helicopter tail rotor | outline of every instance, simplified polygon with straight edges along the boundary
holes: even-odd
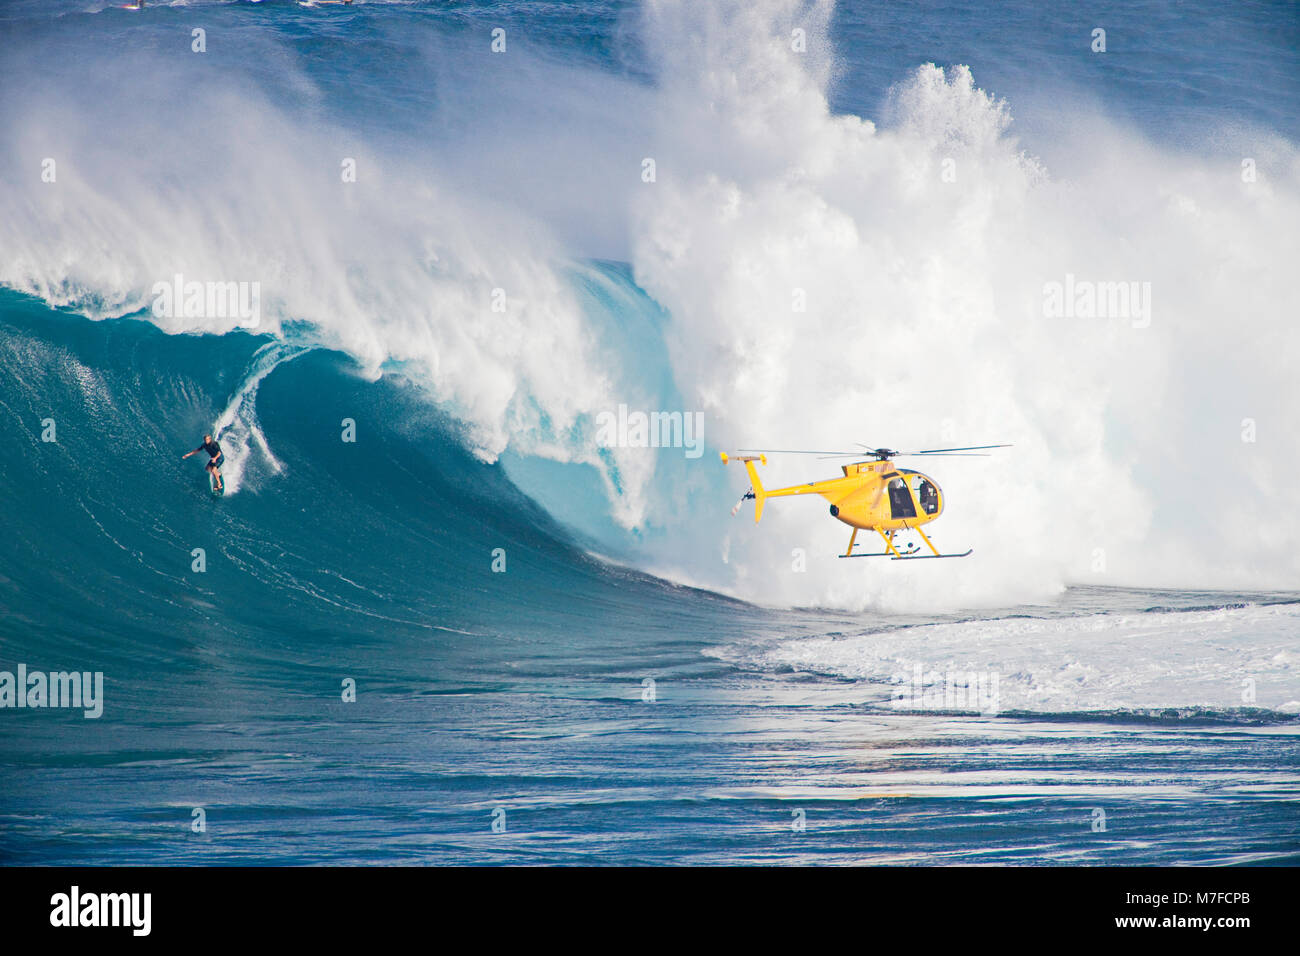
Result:
[[[755,500],[755,522],[758,523],[761,519],[767,495],[756,471],[755,462],[766,464],[766,456],[762,454],[750,456],[744,455],[733,457],[722,451],[719,456],[724,464],[735,461],[743,462],[751,480],[751,487],[732,510],[733,517],[737,514],[745,500],[751,499]]]
[[[731,514],[733,517],[738,514],[746,500],[752,500],[756,498],[752,488],[752,487],[746,491],[731,510]]]

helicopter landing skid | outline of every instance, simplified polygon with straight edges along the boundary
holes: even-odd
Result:
[[[951,558],[963,558],[970,555],[974,550],[969,548],[966,552],[950,554],[916,555],[912,556],[906,555],[891,558],[891,560],[921,560]]]
[[[837,555],[841,558],[888,557],[892,560],[923,560],[949,558],[963,558],[973,553],[973,549],[969,549],[964,553],[953,554],[913,555],[909,553],[904,553],[897,556],[892,555],[888,552],[868,553],[863,553],[847,555]]]
[[[910,550],[899,551],[893,542],[894,532],[885,533],[876,529],[886,547],[886,551],[856,554],[852,553],[856,538],[857,528],[852,534],[846,553],[837,556],[841,558],[879,557],[888,557],[892,560],[915,560],[945,558],[961,558],[971,555],[973,548],[958,554],[940,554],[925,534],[919,527],[915,529],[933,553],[926,555],[915,553],[920,550],[919,545],[913,543]]]

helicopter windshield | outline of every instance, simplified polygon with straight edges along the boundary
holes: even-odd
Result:
[[[911,478],[912,486],[917,502],[924,513],[928,515],[935,515],[939,509],[939,493],[936,485],[925,477],[916,473]]]

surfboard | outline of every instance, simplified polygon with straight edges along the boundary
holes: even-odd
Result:
[[[217,486],[216,479],[209,471],[209,480],[211,492],[213,495],[219,497],[224,495],[224,481],[220,488]]]

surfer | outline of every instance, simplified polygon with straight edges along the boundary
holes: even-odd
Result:
[[[203,443],[197,448],[185,454],[183,460],[201,451],[205,451],[210,455],[210,460],[205,468],[213,477],[216,491],[224,491],[223,484],[219,469],[224,460],[224,456],[220,446],[210,434],[204,434]]]

